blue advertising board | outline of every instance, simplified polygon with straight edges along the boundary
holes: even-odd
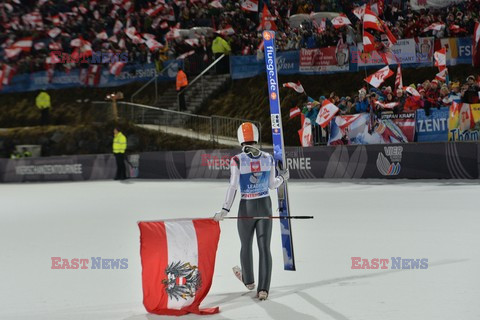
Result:
[[[443,142],[448,141],[448,124],[449,108],[443,107],[439,109],[434,108],[430,110],[430,115],[426,116],[425,112],[422,108],[417,110],[416,119],[416,142]]]

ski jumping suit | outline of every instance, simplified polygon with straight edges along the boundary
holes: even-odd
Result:
[[[271,200],[268,189],[277,189],[284,181],[282,176],[275,177],[275,163],[273,157],[266,152],[262,152],[256,157],[251,154],[242,152],[231,159],[230,166],[231,174],[230,183],[223,208],[229,211],[233,203],[238,186],[240,186],[241,198],[238,215],[240,217],[251,217],[272,216]],[[256,232],[257,241],[259,252],[259,276],[258,291],[269,291],[271,277],[272,263],[270,248],[272,221],[270,220],[239,219],[237,223],[238,230],[241,242],[241,253],[240,253],[242,272],[242,278],[245,285],[254,283],[252,245],[254,232]]]

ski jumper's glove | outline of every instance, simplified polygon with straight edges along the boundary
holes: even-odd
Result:
[[[216,221],[223,221],[225,216],[227,216],[227,215],[229,211],[224,208],[222,208],[222,210],[218,212],[216,212],[213,218]]]

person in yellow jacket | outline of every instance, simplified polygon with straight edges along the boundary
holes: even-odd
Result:
[[[118,128],[114,128],[113,153],[115,157],[117,168],[115,178],[115,180],[126,180],[125,152],[127,145],[127,138],[123,134]]]
[[[43,90],[37,95],[36,100],[36,104],[37,108],[41,111],[41,124],[42,126],[50,124],[49,123],[49,111],[51,107],[51,99],[49,94],[44,90]]]
[[[179,67],[178,70],[176,78],[176,89],[178,94],[179,92],[179,110],[184,112],[185,108],[185,93],[181,91],[186,87],[188,86],[188,81],[187,76],[181,67]]]
[[[231,48],[228,42],[224,39],[222,37],[219,33],[213,41],[212,44],[212,51],[216,60],[218,58],[223,54],[227,55],[222,60],[217,63],[216,68],[216,73],[219,74],[224,74],[229,72],[229,55],[231,52]]]

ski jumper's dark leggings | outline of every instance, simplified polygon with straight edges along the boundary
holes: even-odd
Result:
[[[269,292],[271,278],[272,264],[272,259],[270,250],[270,246],[272,229],[272,219],[259,220],[249,219],[239,219],[237,225],[241,243],[241,250],[240,254],[242,271],[242,278],[245,285],[251,284],[255,282],[254,278],[252,246],[254,233],[256,233],[259,255],[259,278],[257,291],[265,291]],[[243,198],[240,202],[238,217],[264,217],[272,215],[271,200],[269,196],[263,198],[247,200]]]

